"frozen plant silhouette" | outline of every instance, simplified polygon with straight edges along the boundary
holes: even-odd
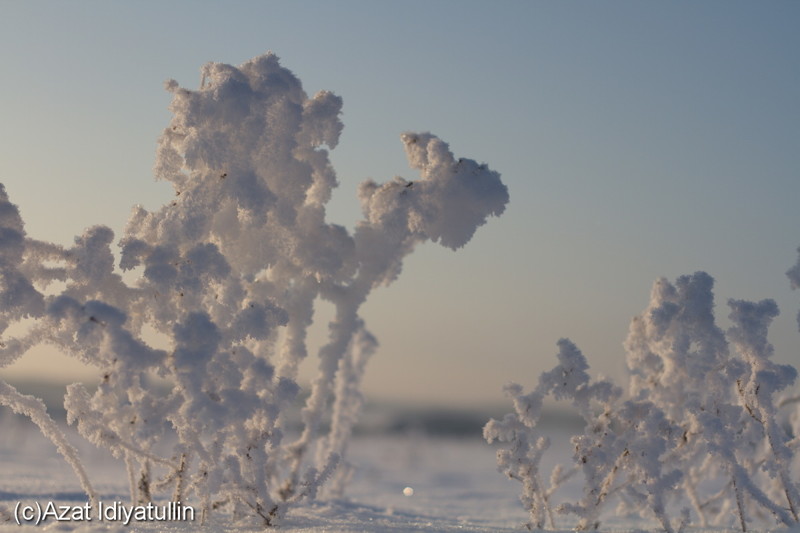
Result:
[[[540,377],[538,386],[527,395],[516,383],[506,387],[516,409],[501,420],[491,420],[484,428],[485,439],[510,444],[497,452],[498,469],[524,485],[521,499],[530,516],[527,528],[556,528],[555,513],[576,515],[579,530],[598,528],[603,511],[616,500],[618,516],[653,516],[666,532],[682,531],[690,522],[706,526],[737,527],[745,532],[751,522],[770,522],[796,528],[800,506],[797,457],[800,429],[796,397],[778,397],[796,382],[796,368],[771,362],[773,348],[767,339],[768,327],[779,311],[773,300],[754,302],[729,300],[731,327],[726,334],[714,324],[713,278],[702,271],[672,283],[662,278],[654,284],[648,308],[632,321],[625,345],[630,376],[628,396],[606,379],[592,382],[587,372],[589,366],[583,354],[568,340],[559,341],[559,365]],[[540,462],[549,445],[538,424],[545,397],[570,401],[585,421],[584,433],[572,437],[574,465],[555,467],[546,483]],[[577,502],[552,502],[552,496],[567,478],[580,472],[584,478],[583,498]]]
[[[227,509],[235,519],[273,525],[294,504],[316,497],[321,486],[336,471],[361,405],[360,385],[365,365],[377,346],[358,311],[374,287],[390,284],[400,273],[403,259],[417,244],[430,239],[454,250],[466,244],[489,216],[502,214],[509,197],[498,173],[469,159],[455,159],[444,142],[429,133],[401,135],[409,162],[421,175],[413,183],[400,177],[383,184],[367,181],[358,190],[364,216],[351,235],[346,228],[326,222],[325,207],[337,182],[326,148],[335,148],[342,130],[340,97],[324,91],[308,98],[297,78],[270,53],[237,66],[214,63],[204,65],[199,90],[188,90],[169,80],[174,117],[159,140],[155,176],[173,183],[175,198],[155,212],[135,207],[121,238],[121,269],[142,274],[135,285],[126,284],[114,266],[112,230],[102,226],[89,227],[70,249],[26,238],[18,212],[3,193],[1,219],[3,235],[0,333],[23,318],[33,323],[25,334],[2,339],[0,365],[7,365],[34,344],[48,342],[97,368],[102,380],[93,395],[81,384],[70,385],[65,401],[68,419],[86,439],[109,449],[127,465],[132,502],[145,502],[158,498],[197,502],[205,519],[213,509]],[[302,411],[303,432],[293,441],[285,434],[286,409],[301,397],[296,372],[307,355],[306,339],[317,297],[332,303],[335,311],[327,343],[318,351],[318,371]],[[0,402],[29,415],[59,447],[83,481],[85,477],[79,460],[41,406],[2,382]],[[155,330],[166,342],[162,349],[150,344],[147,329]],[[153,385],[152,375],[158,375],[172,386],[167,392]],[[51,280],[63,281],[63,291],[45,292]],[[86,479],[84,488],[93,499],[94,493]],[[320,422],[330,417],[328,431]]]

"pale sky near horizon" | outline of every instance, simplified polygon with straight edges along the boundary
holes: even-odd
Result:
[[[501,386],[510,379],[530,387],[555,364],[556,340],[569,336],[587,355],[593,373],[624,379],[623,343],[631,317],[645,308],[653,280],[704,270],[716,278],[717,323],[727,328],[727,298],[776,299],[782,313],[771,330],[779,362],[799,363],[800,343],[797,322],[800,291],[791,291],[785,272],[795,263],[800,242],[800,32],[800,2],[496,2],[407,0],[403,2],[346,1],[342,2],[4,2],[0,19],[0,180],[21,210],[30,237],[67,244],[87,226],[105,223],[119,235],[134,203],[153,209],[172,198],[170,187],[151,178],[157,138],[170,119],[164,81],[172,77],[188,89],[199,86],[199,69],[207,60],[238,64],[271,49],[301,79],[309,95],[325,88],[344,98],[344,132],[331,157],[341,183],[328,210],[329,220],[352,228],[361,215],[354,191],[363,179],[417,178],[406,164],[399,136],[404,131],[430,131],[449,143],[456,157],[474,158],[501,173],[511,196],[506,213],[480,228],[471,242],[456,253],[428,242],[408,258],[399,281],[372,294],[362,313],[382,345],[368,368],[364,387],[369,398],[468,406],[504,403]],[[53,364],[45,352],[28,354],[0,377],[54,379],[72,375],[65,358]]]

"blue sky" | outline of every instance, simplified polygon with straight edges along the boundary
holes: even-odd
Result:
[[[399,137],[402,131],[431,131],[449,143],[455,155],[483,161],[502,175],[512,197],[505,215],[481,228],[468,246],[456,253],[428,243],[407,259],[404,272],[394,286],[374,292],[363,313],[382,346],[366,374],[368,395],[463,406],[502,402],[501,384],[512,379],[532,387],[540,372],[553,366],[558,337],[571,337],[588,357],[594,373],[623,379],[623,347],[630,318],[645,307],[653,280],[704,270],[716,278],[718,322],[725,328],[728,298],[775,298],[782,309],[771,336],[780,361],[797,362],[799,293],[791,291],[784,272],[795,263],[800,237],[800,107],[797,96],[800,83],[800,4],[793,2],[484,2],[400,2],[7,2],[0,23],[0,117],[0,178],[25,219],[29,236],[67,244],[87,226],[103,222],[119,234],[133,204],[154,208],[171,198],[170,187],[151,178],[156,139],[170,119],[164,81],[172,77],[188,88],[198,87],[200,66],[208,61],[239,64],[270,49],[302,80],[307,93],[328,89],[343,97],[344,134],[331,156],[341,182],[329,209],[329,219],[351,227],[361,216],[354,189],[365,179],[416,178],[406,164]],[[4,375],[44,374],[45,355],[31,354]]]

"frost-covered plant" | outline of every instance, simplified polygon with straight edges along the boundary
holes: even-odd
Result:
[[[513,399],[516,412],[488,423],[483,432],[487,440],[510,443],[510,448],[498,450],[498,466],[503,473],[523,483],[522,501],[530,513],[529,528],[555,527],[554,511],[577,516],[577,529],[597,528],[602,514],[612,499],[617,501],[617,515],[650,513],[667,532],[681,530],[692,520],[707,525],[737,526],[745,532],[750,522],[771,519],[788,527],[798,524],[797,446],[796,427],[786,423],[780,407],[796,407],[794,400],[777,397],[795,382],[796,369],[770,361],[773,349],[767,340],[767,329],[779,310],[773,301],[750,302],[729,300],[731,327],[726,334],[714,324],[713,279],[703,272],[679,278],[674,285],[663,278],[654,284],[650,303],[643,313],[633,319],[625,345],[630,376],[627,398],[607,380],[590,381],[586,359],[570,341],[560,340],[559,365],[541,376],[537,388],[525,395],[520,385],[510,385],[506,389]],[[570,470],[558,465],[545,485],[540,463],[548,444],[538,426],[543,402],[546,396],[570,401],[586,423],[583,434],[572,437],[574,465]],[[554,504],[552,496],[566,477],[580,470],[584,476],[584,496],[579,502]]]
[[[66,278],[66,271],[61,268],[48,268],[43,264],[48,260],[60,257],[62,252],[55,246],[28,238],[18,208],[10,202],[4,186],[0,183],[0,367],[9,365],[36,343],[35,338],[44,331],[40,328],[35,332],[22,338],[5,338],[4,334],[11,325],[28,320],[42,319],[45,315],[45,297],[33,286],[47,287],[51,282]],[[15,412],[29,417],[55,445],[59,452],[72,467],[89,499],[94,505],[97,500],[95,492],[73,446],[67,440],[63,433],[47,412],[44,403],[38,398],[20,393],[17,389],[0,379],[0,405],[6,405]]]
[[[556,528],[554,512],[575,514],[580,518],[576,529],[592,529],[598,526],[601,513],[613,496],[623,490],[631,497],[636,498],[642,508],[649,508],[669,532],[674,530],[664,510],[666,493],[680,476],[680,472],[658,461],[662,454],[671,444],[677,431],[656,406],[649,402],[621,401],[622,391],[607,380],[591,381],[585,356],[571,341],[562,338],[559,342],[558,365],[541,376],[537,388],[525,395],[520,385],[512,384],[505,389],[514,401],[515,412],[505,416],[503,420],[491,420],[484,429],[484,436],[490,443],[495,441],[511,443],[510,449],[499,449],[497,457],[500,471],[523,484],[522,503],[530,513],[529,529]],[[552,471],[548,483],[543,482],[540,462],[550,443],[538,428],[544,399],[568,400],[585,421],[585,433],[573,439],[575,464],[569,469],[559,465]],[[585,480],[584,496],[579,502],[554,505],[551,498],[563,483],[578,472],[582,472]]]
[[[469,159],[455,159],[444,142],[429,133],[402,135],[410,165],[421,174],[416,182],[398,178],[382,185],[368,180],[358,190],[364,216],[353,232],[326,221],[325,207],[337,182],[325,148],[335,148],[341,131],[341,98],[325,91],[308,98],[298,79],[269,53],[237,67],[212,62],[203,67],[201,87],[195,92],[168,81],[174,117],[160,138],[155,170],[157,178],[173,183],[175,198],[155,212],[135,207],[120,241],[120,269],[140,274],[137,282],[129,286],[114,267],[112,230],[100,225],[89,229],[68,249],[27,239],[6,198],[4,224],[13,226],[3,265],[1,326],[27,317],[35,320],[26,333],[3,341],[0,365],[7,364],[34,343],[49,342],[99,369],[102,380],[94,393],[79,383],[69,387],[65,401],[68,418],[85,438],[108,449],[127,464],[132,501],[144,502],[163,492],[175,500],[197,499],[204,517],[216,508],[227,507],[235,517],[255,517],[270,526],[294,504],[314,497],[339,464],[363,400],[359,391],[365,365],[377,346],[358,311],[374,288],[391,283],[399,275],[404,257],[419,243],[430,239],[454,250],[464,245],[489,216],[502,214],[509,196],[497,173]],[[293,440],[285,433],[287,408],[299,399],[298,366],[307,356],[306,338],[318,297],[334,304],[328,342],[319,351],[319,372],[308,393],[302,413],[303,432]],[[18,409],[25,404],[6,386],[0,390],[0,402]],[[63,291],[44,291],[51,278],[64,282]],[[43,428],[56,443],[61,434]]]
[[[555,527],[551,497],[563,482],[574,474],[579,466],[565,472],[560,466],[553,471],[548,482],[543,481],[540,463],[544,453],[550,446],[549,439],[541,434],[537,426],[541,417],[544,400],[548,395],[560,400],[568,400],[585,419],[594,420],[597,412],[596,425],[597,433],[607,433],[610,412],[600,410],[604,405],[608,405],[621,395],[621,390],[606,381],[591,383],[587,373],[588,365],[584,356],[572,342],[563,338],[558,342],[559,350],[557,356],[559,363],[555,368],[541,376],[537,388],[525,395],[521,386],[513,383],[506,386],[506,392],[513,400],[515,412],[507,415],[501,420],[491,420],[484,429],[484,436],[490,443],[496,441],[511,443],[510,449],[500,449],[497,454],[498,466],[509,478],[517,480],[523,484],[522,503],[530,513],[529,529],[539,529],[548,526]]]

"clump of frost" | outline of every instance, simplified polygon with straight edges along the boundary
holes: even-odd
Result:
[[[797,262],[793,267],[788,270],[786,274],[790,281],[792,289],[796,289],[800,288],[800,248],[798,248],[798,258]],[[797,318],[798,324],[799,329],[800,327],[800,312],[798,312]]]
[[[568,340],[560,340],[557,367],[541,375],[538,386],[528,394],[516,383],[506,387],[516,410],[501,420],[491,420],[484,429],[485,439],[510,444],[497,452],[500,471],[523,484],[522,502],[530,514],[529,528],[557,528],[555,514],[574,514],[578,530],[598,528],[603,512],[615,501],[617,515],[645,516],[648,512],[666,532],[681,531],[689,524],[746,529],[751,522],[772,522],[796,528],[800,501],[797,479],[798,415],[796,398],[778,397],[794,384],[798,371],[793,367],[772,362],[773,347],[767,340],[768,327],[779,311],[773,300],[754,302],[729,300],[731,327],[725,334],[714,321],[713,279],[704,272],[678,278],[674,284],[662,278],[654,284],[648,308],[632,321],[625,345],[630,376],[627,396],[607,380],[591,381],[585,356]],[[539,426],[543,402],[546,397],[569,401],[585,420],[584,433],[572,437],[574,465],[555,467],[546,483],[540,460],[549,445]],[[584,476],[584,497],[577,502],[552,502],[552,496],[565,479],[579,472]]]
[[[144,503],[160,497],[197,501],[204,519],[214,510],[227,509],[234,518],[273,526],[294,504],[317,497],[323,483],[334,476],[363,403],[360,386],[366,364],[378,345],[358,312],[373,289],[396,280],[406,255],[427,239],[455,250],[466,244],[480,225],[503,212],[509,196],[497,173],[469,159],[455,159],[445,142],[426,132],[401,135],[410,165],[421,174],[415,182],[399,178],[383,184],[368,180],[357,191],[365,215],[352,232],[326,221],[326,205],[337,182],[327,154],[339,142],[342,99],[325,90],[308,97],[299,80],[270,53],[236,67],[212,62],[204,66],[199,90],[188,90],[169,80],[174,117],[159,139],[155,174],[173,185],[175,197],[155,212],[135,207],[120,240],[120,270],[140,273],[137,283],[128,285],[117,270],[111,248],[115,234],[104,225],[88,228],[70,249],[26,239],[18,213],[0,188],[1,334],[11,322],[34,319],[26,334],[1,339],[0,365],[8,364],[34,344],[48,342],[98,369],[101,383],[93,393],[80,383],[69,386],[65,400],[68,420],[87,439],[109,450],[127,465],[131,502]],[[286,409],[302,398],[296,372],[308,353],[306,338],[317,298],[329,301],[335,310],[328,341],[317,353],[319,370],[302,409],[303,430],[294,440],[286,433]],[[0,401],[31,416],[71,462],[74,455],[46,421],[44,411],[2,383]],[[61,292],[44,290],[53,279],[64,283]],[[341,489],[347,470],[339,472],[334,488]],[[150,329],[162,340],[154,343]]]

